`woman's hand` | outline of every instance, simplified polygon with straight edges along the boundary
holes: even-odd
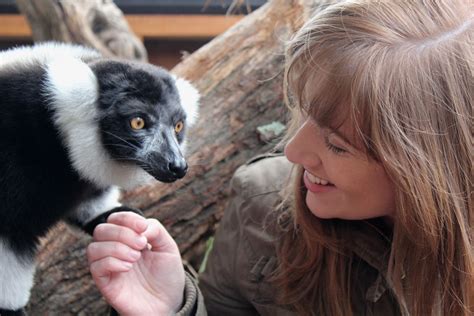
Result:
[[[185,280],[185,275],[178,247],[175,242],[163,226],[155,219],[146,219],[137,214],[130,212],[121,212],[110,215],[107,223],[98,225],[94,231],[94,241],[87,247],[87,255],[92,276],[98,288],[109,304],[115,308],[121,315],[169,315],[178,311],[182,304]]]

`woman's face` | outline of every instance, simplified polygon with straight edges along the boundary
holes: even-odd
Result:
[[[388,216],[392,215],[395,207],[393,186],[381,164],[370,159],[347,140],[349,127],[347,123],[343,124],[337,131],[319,127],[312,119],[307,119],[300,128],[296,134],[285,147],[285,155],[291,162],[300,165],[304,168],[304,183],[307,189],[306,198],[306,203],[311,212],[317,217],[325,219],[335,218],[351,220]]]

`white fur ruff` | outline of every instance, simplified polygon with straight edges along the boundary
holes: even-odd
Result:
[[[93,199],[81,203],[74,213],[74,218],[79,222],[84,225],[98,216],[103,213],[121,205],[119,201],[120,195],[120,190],[116,187],[111,187],[107,192]]]
[[[153,178],[136,165],[120,164],[114,161],[102,146],[98,127],[96,122],[97,114],[96,104],[98,97],[98,86],[97,79],[90,68],[79,59],[71,56],[60,56],[47,64],[47,81],[45,87],[51,101],[51,105],[56,113],[55,122],[62,134],[66,146],[73,165],[80,175],[99,186],[104,187],[116,185],[127,189],[150,182]]]
[[[194,125],[198,117],[199,101],[200,95],[197,89],[188,81],[182,78],[177,77],[173,76],[179,95],[181,103],[186,113],[187,117],[186,122],[189,127]]]
[[[199,105],[200,95],[197,89],[188,81],[182,78],[177,77],[173,75],[178,92],[181,103],[185,111],[187,116],[186,121],[187,127],[192,127],[196,122],[198,118]],[[186,138],[179,146],[182,154],[185,154],[187,146]]]
[[[15,48],[0,52],[0,70],[5,67],[14,68],[14,67],[23,66],[45,65],[54,58],[57,58],[63,56],[67,56],[85,59],[95,59],[100,57],[100,55],[97,51],[81,46],[61,43],[53,42],[46,43],[40,44],[33,46],[26,46]]]
[[[35,267],[33,258],[24,258],[24,260],[19,260],[17,255],[4,240],[0,238],[0,290],[0,308],[14,310],[19,309],[25,306],[29,299],[31,289],[33,285]]]

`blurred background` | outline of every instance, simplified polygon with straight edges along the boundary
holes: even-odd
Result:
[[[149,62],[170,69],[178,63],[183,55],[190,54],[236,23],[244,16],[264,4],[267,0],[247,0],[243,1],[227,0],[114,0],[115,4],[120,8],[134,33],[142,40],[148,53]],[[19,12],[14,0],[0,0],[0,50],[24,44],[32,44],[31,31],[26,19]]]

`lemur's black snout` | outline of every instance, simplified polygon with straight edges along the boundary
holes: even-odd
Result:
[[[169,183],[177,180],[183,178],[186,174],[188,167],[186,161],[182,155],[176,155],[173,157],[168,156],[168,158],[160,153],[156,152],[148,156],[148,163],[142,167],[145,170],[156,179],[162,182]]]
[[[185,160],[181,158],[182,159],[175,160],[169,163],[168,166],[168,170],[178,179],[180,179],[184,177],[186,173],[188,168],[187,164]]]

